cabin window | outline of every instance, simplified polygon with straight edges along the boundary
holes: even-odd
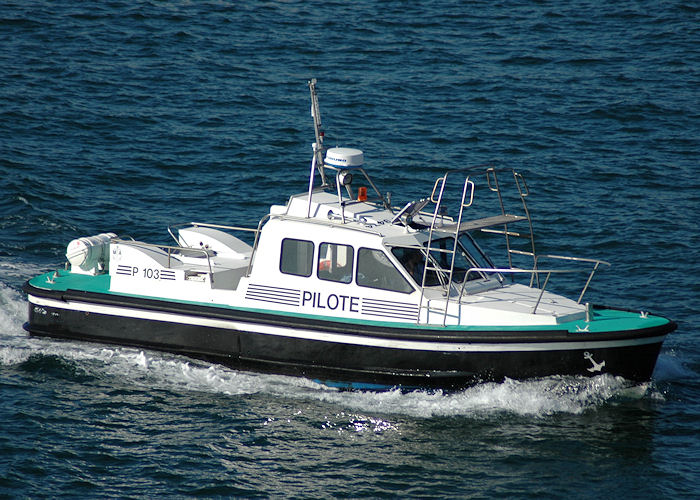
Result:
[[[287,238],[282,241],[280,268],[281,273],[307,277],[312,275],[312,271],[313,256],[314,250],[314,244],[310,241],[300,240]]]
[[[443,238],[433,241],[431,247],[430,260],[425,279],[425,286],[436,286],[449,281],[449,272],[452,262],[452,251],[454,247],[454,238]],[[463,283],[468,269],[475,267],[488,268],[493,266],[479,249],[470,237],[463,235],[459,239],[454,258],[453,283]],[[400,247],[393,247],[392,253],[418,284],[422,284],[423,274],[425,267],[425,251],[418,248]],[[476,272],[470,272],[467,278],[468,281],[483,279],[488,273]],[[441,276],[431,267],[439,267]]]
[[[405,293],[411,293],[414,289],[392,263],[384,252],[380,250],[361,248],[358,252],[358,257],[356,281],[358,285],[366,287]]]
[[[395,247],[391,249],[394,255],[404,267],[417,284],[421,285],[425,268],[425,253],[417,248]],[[435,286],[440,284],[439,278],[435,270],[428,269],[426,275],[425,286]]]
[[[322,243],[319,248],[317,275],[319,279],[341,283],[350,283],[352,280],[354,251],[351,246],[331,243]]]
[[[453,281],[457,283],[463,283],[466,277],[467,281],[480,280],[486,277],[480,272],[472,272],[467,275],[467,271],[473,267],[492,267],[490,266],[484,266],[476,260],[468,251],[477,249],[471,244],[466,250],[462,244],[456,246],[456,251],[454,258]],[[452,257],[452,251],[454,247],[454,241],[451,237],[435,240],[431,246],[435,249],[430,252],[432,258],[438,266],[444,270],[449,271]],[[468,238],[464,239],[460,238],[459,243],[468,242]]]
[[[461,245],[471,257],[473,260],[475,265],[482,268],[493,268],[495,267],[489,258],[488,258],[470,235],[465,233],[458,238]],[[490,276],[497,273],[484,273]]]

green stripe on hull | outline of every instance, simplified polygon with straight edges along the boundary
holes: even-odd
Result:
[[[563,331],[584,335],[588,333],[616,332],[657,327],[667,324],[671,321],[659,316],[649,315],[645,317],[638,313],[613,309],[594,309],[593,320],[588,323],[583,320],[578,320],[557,325],[483,326],[430,325],[402,322],[393,322],[323,316],[291,312],[282,312],[274,310],[233,306],[224,304],[218,304],[142,295],[110,292],[110,275],[91,276],[73,273],[69,271],[57,271],[58,275],[54,280],[55,273],[52,271],[30,279],[29,284],[40,289],[59,291],[73,290],[155,300],[164,300],[169,302],[275,315],[310,319],[316,321],[330,321],[373,326],[426,330],[443,329],[447,331]]]

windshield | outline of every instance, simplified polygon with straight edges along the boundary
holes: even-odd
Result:
[[[474,240],[469,234],[463,233],[459,238],[459,243],[469,255],[472,261],[476,264],[474,267],[487,268],[493,268],[495,267],[492,261],[484,253]],[[495,273],[486,273],[490,275]]]
[[[425,286],[434,286],[447,283],[449,279],[448,272],[451,266],[454,244],[454,239],[446,237],[432,241],[429,265],[426,271],[425,259],[425,249],[410,247],[392,247],[392,252],[418,285],[423,284],[423,274],[425,269]],[[493,267],[488,260],[468,235],[461,235],[454,257],[454,264],[453,283],[463,283],[468,269],[476,267],[483,268],[489,268]],[[470,281],[486,279],[488,275],[480,272],[471,272],[466,280]]]

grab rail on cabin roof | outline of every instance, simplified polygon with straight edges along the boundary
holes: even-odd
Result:
[[[340,214],[336,214],[336,217],[327,220],[310,218],[281,214],[275,214],[271,216],[276,219],[299,222],[324,226],[329,227],[338,227],[340,219]],[[359,224],[351,229],[351,230],[382,236],[385,234],[373,227],[382,227],[378,224],[376,224],[369,222],[364,223],[357,223]],[[352,222],[357,222],[353,220]]]

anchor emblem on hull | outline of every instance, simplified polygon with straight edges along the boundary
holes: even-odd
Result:
[[[604,359],[602,362],[598,363],[593,359],[593,355],[589,352],[585,352],[583,355],[584,358],[588,360],[592,363],[592,367],[588,368],[587,370],[592,373],[595,372],[601,372],[606,363]]]

